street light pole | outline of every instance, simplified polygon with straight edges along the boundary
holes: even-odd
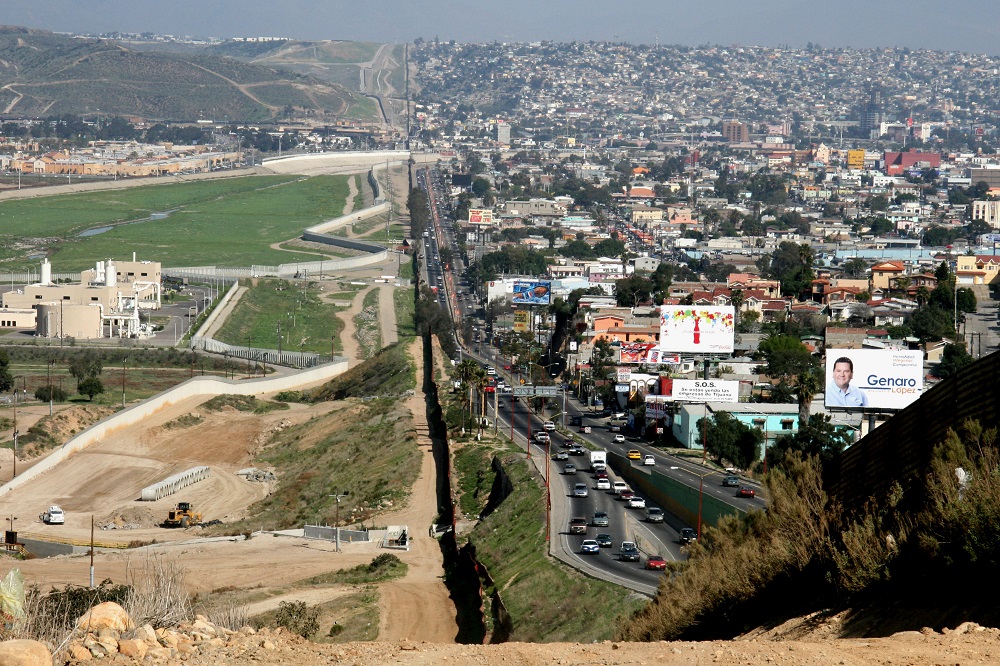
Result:
[[[51,370],[54,360],[50,359],[47,362],[47,381],[49,397],[50,397],[49,404],[49,415],[52,416],[53,414],[53,394],[51,378]]]
[[[122,407],[125,408],[126,404],[126,367],[128,359],[128,356],[124,356],[122,363]]]
[[[328,495],[330,497],[334,497],[336,501],[335,535],[336,552],[340,552],[340,537],[339,514],[340,501],[343,497],[347,497],[349,495],[349,491],[343,491],[343,493],[339,493]]]

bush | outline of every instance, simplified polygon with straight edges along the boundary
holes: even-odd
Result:
[[[67,400],[68,394],[65,390],[57,386],[40,386],[34,392],[35,399],[43,402],[47,402],[51,400],[57,402],[63,402]]]
[[[294,602],[280,602],[275,619],[276,626],[284,627],[305,638],[309,638],[315,634],[319,628],[318,618],[319,608],[308,608],[305,602],[296,601]]]

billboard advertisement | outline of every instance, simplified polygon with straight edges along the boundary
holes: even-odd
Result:
[[[829,407],[902,409],[918,399],[923,389],[923,353],[919,351],[901,350],[878,350],[826,349],[826,382],[825,405]]]
[[[865,151],[861,148],[856,150],[849,150],[847,154],[847,165],[849,169],[860,170],[864,169],[865,155]]]
[[[705,307],[699,306],[671,306],[663,305],[661,309],[661,333],[659,347],[664,351],[687,353],[729,353],[733,352],[735,332],[734,310],[732,306]]]
[[[513,323],[513,330],[519,332],[525,332],[529,330],[529,311],[525,310],[518,310],[514,312]]]
[[[656,343],[621,343],[620,350],[620,364],[680,364],[680,357],[676,355],[662,353]]]
[[[513,290],[512,303],[515,305],[549,305],[551,297],[551,281],[530,281],[520,280],[513,283]]]
[[[469,224],[493,225],[493,211],[490,209],[469,209]]]
[[[688,380],[674,379],[672,390],[672,399],[677,400],[695,402],[725,402],[734,403],[739,401],[739,381],[707,380]]]

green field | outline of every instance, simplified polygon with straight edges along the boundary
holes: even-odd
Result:
[[[53,239],[47,245],[53,250],[52,261],[55,271],[81,270],[101,257],[128,257],[135,251],[139,258],[163,262],[164,267],[201,265],[242,266],[253,264],[273,265],[315,259],[315,253],[280,251],[268,246],[299,236],[304,228],[341,214],[348,194],[347,176],[318,176],[310,178],[286,175],[236,178],[135,188],[126,190],[49,197],[0,203],[0,228],[3,232],[0,262],[24,259],[17,247],[22,239]],[[81,231],[116,224],[121,225],[98,235],[80,238]],[[151,213],[172,211],[167,218],[130,224],[124,222],[148,219]]]
[[[315,283],[310,283],[305,290],[302,283],[279,280],[261,280],[242,296],[216,337],[220,341],[239,346],[249,346],[274,349],[278,349],[278,327],[280,322],[283,350],[328,354],[342,350],[340,336],[345,324],[335,314],[343,310],[320,299]]]

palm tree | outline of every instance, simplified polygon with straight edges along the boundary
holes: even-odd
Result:
[[[743,291],[740,289],[734,289],[730,295],[730,301],[734,309],[734,329],[738,329],[741,307],[745,300]]]
[[[804,371],[797,376],[796,394],[798,399],[799,409],[799,429],[803,428],[809,421],[811,406],[814,396],[823,388],[823,380],[817,369],[812,368]]]
[[[921,306],[926,305],[929,301],[931,294],[930,290],[926,286],[922,285],[917,288],[915,295],[917,303]]]
[[[483,371],[480,367],[473,359],[465,359],[456,366],[456,373],[462,383],[462,400],[466,413],[471,415],[471,393],[472,381],[476,374]]]

